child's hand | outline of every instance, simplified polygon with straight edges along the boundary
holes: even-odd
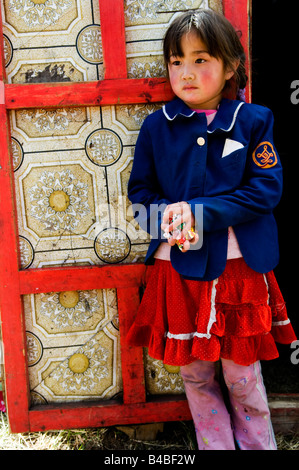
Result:
[[[183,237],[188,238],[188,232],[194,227],[195,223],[195,219],[190,207],[188,203],[183,201],[184,202],[180,202],[168,205],[163,215],[163,218],[161,226],[162,230],[166,233],[172,232],[172,236],[168,237],[168,243],[173,247],[179,239]],[[199,238],[198,234],[194,231],[194,237],[191,239],[186,239],[183,244],[181,251],[184,252],[188,251],[190,248],[190,244],[195,244]],[[184,224],[183,229],[180,228],[181,224]],[[171,221],[174,217],[175,215],[175,220]]]

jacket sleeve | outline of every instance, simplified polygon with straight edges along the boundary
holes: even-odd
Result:
[[[154,161],[151,137],[147,127],[147,118],[143,124],[138,137],[136,144],[133,165],[128,185],[128,196],[132,204],[133,213],[135,218],[142,229],[150,234],[154,238],[166,241],[162,236],[161,223],[164,211],[166,207],[171,202],[160,196],[162,192],[159,185]]]
[[[279,202],[282,192],[283,179],[281,162],[273,143],[273,114],[268,108],[257,107],[250,145],[248,149],[246,165],[242,185],[231,192],[211,197],[200,197],[188,201],[194,214],[196,213],[196,205],[203,205],[203,231],[215,231],[246,222],[265,214],[271,213]]]

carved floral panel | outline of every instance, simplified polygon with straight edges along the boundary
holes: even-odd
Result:
[[[10,112],[11,133],[20,244],[20,264],[22,269],[72,265],[102,265],[122,263],[143,263],[150,238],[133,221],[127,189],[137,135],[145,117],[160,107],[161,103],[150,104],[47,109],[24,109]],[[28,360],[31,394],[33,403],[44,403],[112,398],[122,393],[116,291],[102,290],[59,292],[24,296],[28,351]],[[4,45],[7,79],[9,83],[26,83],[84,81],[104,79],[104,73],[99,0],[2,0],[1,5],[4,28]],[[128,78],[160,77],[165,75],[162,54],[162,39],[168,25],[181,11],[201,7],[221,10],[221,0],[124,0]],[[147,392],[151,394],[183,393],[179,370],[152,359],[145,353],[145,372]]]

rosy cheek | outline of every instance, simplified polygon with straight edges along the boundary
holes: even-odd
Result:
[[[209,71],[203,71],[200,76],[200,80],[202,84],[208,84],[212,82],[210,81],[214,78],[213,73],[212,73]]]
[[[179,75],[175,73],[171,73],[169,76],[170,83],[172,87],[173,88],[178,86],[180,80],[179,79]]]

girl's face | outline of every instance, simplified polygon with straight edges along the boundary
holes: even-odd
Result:
[[[168,66],[170,83],[173,91],[176,95],[184,101],[186,105],[193,109],[216,109],[222,98],[222,91],[225,85],[226,80],[229,80],[233,76],[234,71],[227,72],[224,68],[223,61],[212,56],[207,52],[207,48],[194,31],[192,31],[182,37],[181,44],[183,55],[182,57],[171,55]]]

